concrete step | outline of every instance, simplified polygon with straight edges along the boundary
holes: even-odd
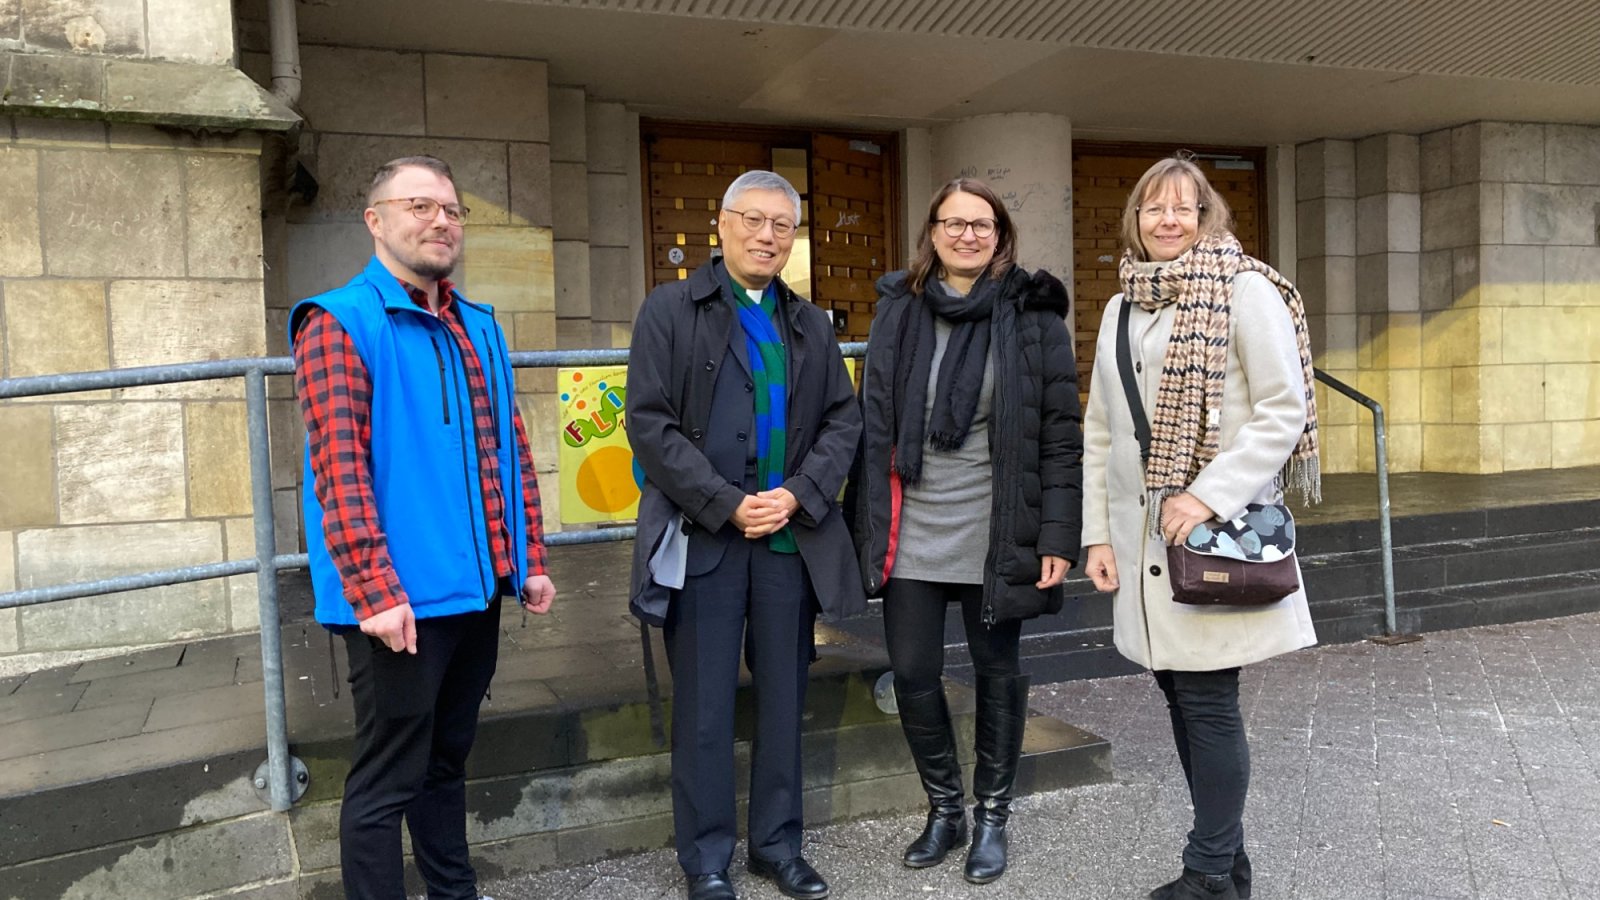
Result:
[[[275,865],[295,872],[293,897],[339,897],[337,835],[339,796],[348,757],[349,735],[331,734],[299,740],[292,749],[312,771],[311,789],[288,816],[265,813],[249,784],[259,750],[165,763],[122,775],[0,797],[0,896],[53,897],[90,884],[99,870],[117,870],[120,885],[109,895],[141,896],[140,860],[149,856],[148,877],[161,888],[148,896],[190,896],[266,879]],[[671,844],[669,754],[652,740],[642,675],[631,684],[613,680],[592,685],[587,695],[497,714],[491,697],[469,767],[468,827],[480,876],[486,879]],[[878,710],[872,688],[887,667],[878,659],[836,646],[813,667],[805,719],[805,805],[809,824],[919,809],[926,804],[896,717]],[[1026,793],[1110,780],[1111,760],[1108,742],[1049,716],[1033,715],[1028,724],[1018,790]],[[747,785],[753,699],[746,683],[736,692],[736,783]],[[952,683],[949,694],[965,761],[970,767],[974,701],[970,689]],[[528,700],[505,696],[518,682],[499,686],[504,706]],[[670,722],[670,680],[663,685]],[[162,864],[185,855],[185,864]]]

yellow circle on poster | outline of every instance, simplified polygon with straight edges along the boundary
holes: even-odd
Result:
[[[632,454],[629,449],[621,447],[604,447],[591,452],[579,467],[576,479],[578,494],[583,503],[597,512],[612,513],[626,509],[638,500],[640,492],[633,475]]]

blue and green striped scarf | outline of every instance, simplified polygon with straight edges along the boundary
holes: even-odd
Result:
[[[777,300],[775,282],[768,284],[759,303],[751,300],[747,291],[729,276],[729,286],[738,306],[739,320],[745,334],[754,387],[754,401],[757,469],[760,490],[771,490],[781,486],[785,478],[787,387],[786,349],[774,322]],[[768,536],[769,550],[780,553],[795,553],[798,549],[791,528],[787,526]]]

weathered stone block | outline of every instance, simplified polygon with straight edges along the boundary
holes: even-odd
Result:
[[[546,228],[502,227],[468,225],[466,233],[461,281],[468,296],[478,302],[492,304],[501,312],[555,311],[554,260],[551,230]]]
[[[231,65],[234,54],[233,13],[231,0],[145,0],[147,21],[150,25],[148,37],[149,57],[210,65]]]
[[[1354,313],[1356,309],[1356,259],[1348,256],[1340,257],[1320,257],[1300,260],[1298,285],[1302,292],[1308,313],[1334,315]]]
[[[1426,251],[1466,246],[1479,242],[1479,192],[1477,184],[1466,184],[1441,190],[1429,192],[1421,196],[1421,249]]]
[[[520,141],[547,142],[550,138],[547,63],[535,60],[430,53],[425,56],[427,132],[435,136]]]
[[[1480,157],[1479,178],[1491,182],[1545,182],[1545,133],[1543,124],[1494,122],[1483,122],[1479,129]]]
[[[188,830],[169,832],[157,838],[85,851],[15,867],[8,871],[9,891],[25,897],[184,897],[210,895],[237,886],[286,877],[294,873],[287,822],[277,813],[263,812],[253,816],[229,819]]]
[[[1357,196],[1361,197],[1384,192],[1417,192],[1419,188],[1419,142],[1417,136],[1391,133],[1370,136],[1357,142],[1356,148]]]
[[[1480,181],[1480,131],[1481,127],[1479,123],[1470,123],[1456,127],[1451,130],[1451,184],[1459,186],[1468,185]]]
[[[512,224],[552,227],[551,165],[548,145],[533,143],[513,143],[508,148],[509,164],[510,219]]]
[[[1442,189],[1451,186],[1451,129],[1442,129],[1421,135],[1419,142],[1419,190],[1424,192]]]
[[[17,609],[0,610],[0,654],[8,654],[17,652],[20,648],[20,632]]]
[[[1422,365],[1422,315],[1416,312],[1391,312],[1385,319],[1384,325],[1376,340],[1379,346],[1374,348],[1374,361],[1379,368],[1400,369],[1412,369]]]
[[[0,39],[11,40],[19,40],[21,36],[21,0],[0,0]]]
[[[590,252],[588,242],[557,240],[553,244],[554,262],[554,276],[556,293],[555,308],[557,315],[564,318],[589,319],[592,309],[590,295]]]
[[[111,60],[104,63],[104,110],[115,117],[163,122],[170,125],[228,130],[251,128],[269,131],[285,131],[301,119],[288,107],[231,66],[174,65],[142,60]]]
[[[1387,432],[1387,459],[1388,467],[1391,472],[1414,472],[1422,470],[1422,425],[1413,423],[1411,424],[1397,424]],[[1364,446],[1371,447],[1371,442],[1367,441]],[[1373,471],[1377,471],[1374,463]]]
[[[1426,471],[1472,474],[1493,474],[1502,470],[1502,431],[1500,426],[1458,425],[1424,425],[1423,430],[1423,465]]]
[[[17,144],[34,148],[62,147],[70,149],[83,149],[106,146],[108,142],[108,124],[103,121],[88,120],[20,117],[16,122]]]
[[[1481,323],[1482,310],[1474,308],[1442,310],[1426,316],[1423,323],[1423,365],[1430,368],[1460,366],[1474,366],[1480,363]]]
[[[1574,422],[1556,422],[1551,424],[1552,467],[1559,468],[1600,465],[1600,419]]]
[[[57,522],[52,411],[48,406],[0,406],[0,458],[6,462],[0,466],[0,527],[19,528],[23,526],[52,524]]]
[[[550,117],[551,122],[549,143],[552,161],[587,163],[586,95],[583,88],[550,86],[549,91]]]
[[[1419,253],[1379,253],[1357,258],[1356,295],[1358,312],[1379,313],[1393,311],[1414,311],[1420,308],[1419,293]]]
[[[22,16],[29,46],[36,48],[97,54],[138,56],[145,54],[145,5],[131,0],[22,0]]]
[[[1544,270],[1546,304],[1554,306],[1600,306],[1600,247],[1546,247]]]
[[[558,398],[553,392],[529,395],[519,395],[518,400],[528,434],[531,452],[537,469],[541,471],[551,471],[559,459],[558,441],[560,414]],[[559,480],[552,477],[541,482],[541,496],[545,492],[555,493]],[[547,520],[554,520],[553,514],[546,511]]]
[[[1479,248],[1479,287],[1478,304],[1488,306],[1542,305],[1544,301],[1544,260],[1546,248],[1536,246],[1486,245]]]
[[[1478,189],[1479,241],[1490,244],[1501,243],[1504,239],[1505,185],[1493,182],[1479,182]]]
[[[1546,244],[1591,246],[1595,243],[1600,207],[1600,187],[1580,186],[1559,186],[1536,184],[1505,184],[1504,189],[1504,242],[1512,244]]]
[[[153,277],[184,275],[184,213],[181,161],[176,154],[61,150],[40,153],[43,239],[51,275]]]
[[[552,162],[551,167],[551,213],[555,235],[562,240],[588,241],[590,236],[589,181],[586,166],[580,162]]]
[[[1359,427],[1352,425],[1342,425],[1325,428],[1319,436],[1321,440],[1321,463],[1323,472],[1331,474],[1357,471],[1357,445],[1361,436]]]
[[[1457,298],[1454,292],[1452,250],[1440,250],[1421,253],[1419,257],[1419,298],[1422,310],[1428,311],[1452,308]]]
[[[1545,124],[1545,183],[1600,185],[1600,128],[1590,126]]]
[[[1563,420],[1600,419],[1600,362],[1570,363],[1546,366],[1544,418],[1552,421]]]
[[[1473,425],[1480,423],[1482,416],[1482,397],[1481,388],[1483,373],[1481,368],[1473,367],[1457,367],[1452,370],[1452,394],[1451,421],[1456,424]]]
[[[57,457],[62,523],[77,524],[180,518],[185,515],[183,454],[184,450],[184,424],[181,405],[174,403],[63,404],[56,409]]]
[[[1421,422],[1421,369],[1396,369],[1388,372],[1388,401],[1384,407],[1388,421],[1399,424],[1413,424]]]
[[[374,251],[373,239],[363,222],[350,222],[335,224],[290,224],[286,232],[288,267],[286,278],[287,297],[291,305],[301,300],[343,285],[364,268]]]
[[[229,630],[235,632],[259,629],[260,616],[256,574],[226,578],[229,612]],[[234,518],[223,521],[226,560],[251,559],[255,555],[254,524],[251,518]]]
[[[0,593],[16,590],[16,578],[14,534],[9,531],[2,531],[0,535]]]
[[[33,105],[66,110],[98,110],[104,101],[106,82],[104,60],[94,57],[47,54],[18,54],[10,58],[10,78],[8,90],[13,97]]]
[[[640,219],[641,211],[630,204],[629,193],[629,181],[626,175],[596,173],[591,170],[588,178],[589,234],[591,246],[626,247],[633,232],[641,227]]]
[[[1357,317],[1353,315],[1331,315],[1323,317],[1326,346],[1320,365],[1326,369],[1355,369],[1359,350],[1357,335]]]
[[[633,311],[642,298],[632,296],[632,282],[628,270],[629,253],[627,247],[603,247],[590,245],[590,271],[592,316],[596,321],[615,322],[632,322]]]
[[[621,103],[592,101],[586,104],[585,120],[587,134],[586,145],[589,172],[625,175],[629,170],[629,146],[637,147],[637,131],[625,105]]]
[[[190,516],[210,517],[248,515],[251,510],[251,478],[245,405],[237,402],[186,404],[184,411],[186,462]]]
[[[38,155],[36,151],[8,146],[0,149],[0,276],[16,277],[41,275],[44,270],[40,244],[40,199],[38,187]]]
[[[1296,199],[1301,201],[1325,198],[1354,198],[1356,194],[1355,171],[1356,167],[1355,142],[1345,140],[1322,140],[1299,145],[1296,149]]]
[[[5,284],[5,337],[10,377],[100,370],[109,368],[109,347],[107,334],[105,288],[101,281],[40,280],[36,281],[11,281]]]
[[[1442,252],[1449,253],[1451,260],[1453,289],[1455,298],[1454,307],[1461,308],[1478,305],[1478,289],[1480,285],[1479,258],[1479,247],[1475,245]]]
[[[426,132],[422,54],[309,45],[302,47],[304,86],[301,106],[309,124],[320,131],[358,134],[421,135]]]
[[[391,137],[324,133],[318,143],[318,174],[321,188],[313,208],[297,213],[293,221],[357,221],[366,207],[366,197],[374,171],[385,162],[401,157],[422,154],[434,155],[450,164],[462,202],[472,209],[470,223],[483,225],[508,224],[509,187],[505,145],[482,141]]]
[[[1420,378],[1421,396],[1421,422],[1431,424],[1440,424],[1449,423],[1453,420],[1452,391],[1452,369],[1422,369]]]
[[[1513,307],[1504,310],[1502,345],[1503,360],[1507,363],[1583,363],[1600,359],[1600,309],[1587,307]]]
[[[510,317],[511,335],[514,349],[523,350],[552,349],[559,346],[557,339],[557,320],[553,312],[537,312],[533,313],[516,313]],[[542,367],[538,368],[525,368],[517,370],[517,388],[519,392],[553,392],[556,388],[556,369]]]
[[[1552,456],[1552,425],[1547,422],[1504,425],[1504,471],[1515,471],[1551,468]]]
[[[263,273],[260,168],[259,160],[253,156],[210,154],[190,154],[184,158],[187,193],[188,226],[187,231],[188,273],[191,277],[260,279]]]
[[[30,651],[162,642],[224,632],[227,626],[227,611],[222,582],[212,580],[41,605],[21,610],[23,648]],[[27,588],[92,580],[111,576],[215,562],[222,560],[221,528],[215,522],[147,522],[143,523],[29,530],[17,534],[19,585]]]
[[[1385,252],[1415,252],[1420,249],[1421,235],[1420,195],[1413,193],[1380,193],[1357,200],[1357,254]]]
[[[265,348],[261,282],[153,281],[112,281],[110,289],[112,355],[118,367],[148,366],[201,360],[261,356]],[[124,390],[125,398],[198,398],[243,397],[242,379],[222,379]]]
[[[1481,419],[1485,423],[1521,423],[1539,421],[1544,418],[1545,398],[1545,367],[1539,364],[1487,366],[1481,372]]]

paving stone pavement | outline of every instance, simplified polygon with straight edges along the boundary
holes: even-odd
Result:
[[[1256,878],[1254,896],[1263,900],[1491,900],[1597,900],[1600,889],[1600,613],[1568,618],[1429,634],[1423,642],[1391,647],[1367,643],[1314,648],[1247,668],[1243,678],[1243,704],[1253,750],[1252,785],[1245,822]],[[928,871],[905,869],[897,856],[922,823],[920,815],[861,821],[808,830],[806,854],[832,882],[834,898],[1142,898],[1151,887],[1174,876],[1190,814],[1160,695],[1146,674],[1035,687],[1033,706],[1112,740],[1116,782],[1022,798],[1014,805],[1011,868],[999,882],[978,888],[962,881],[958,857]],[[675,898],[684,894],[672,852],[659,851],[482,885],[497,900]],[[744,873],[741,844],[732,867],[736,887],[750,900],[779,898],[775,888]]]

